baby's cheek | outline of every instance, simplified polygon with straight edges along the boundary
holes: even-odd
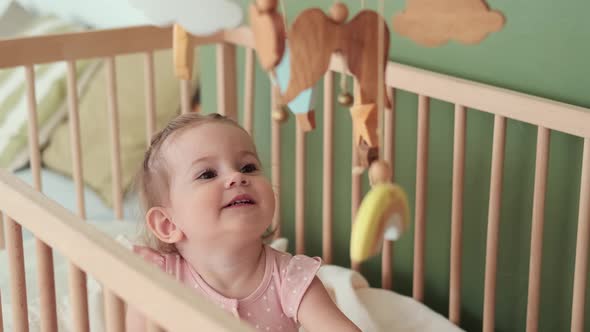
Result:
[[[270,184],[264,186],[263,191],[264,195],[264,199],[266,203],[267,207],[271,212],[274,210],[275,206],[275,194]]]

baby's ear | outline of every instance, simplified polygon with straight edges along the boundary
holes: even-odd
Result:
[[[146,222],[147,226],[158,239],[166,243],[173,244],[179,241],[183,238],[184,234],[171,220],[167,212],[164,208],[160,207],[153,207],[146,213]]]

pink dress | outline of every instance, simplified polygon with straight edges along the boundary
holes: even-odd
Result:
[[[299,255],[294,256],[274,249],[269,246],[265,245],[266,264],[263,279],[255,291],[243,299],[228,298],[220,294],[207,284],[193,268],[178,254],[161,254],[149,248],[136,246],[133,250],[150,262],[155,264],[181,282],[195,289],[200,293],[204,295],[212,302],[233,315],[252,324],[257,329],[263,331],[297,331],[299,327],[297,315],[302,298],[316,274],[321,264],[321,259],[317,257],[311,258],[307,256]]]

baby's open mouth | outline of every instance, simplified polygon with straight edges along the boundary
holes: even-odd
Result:
[[[228,203],[223,208],[234,207],[253,205],[257,203],[248,195],[239,195],[235,197]]]

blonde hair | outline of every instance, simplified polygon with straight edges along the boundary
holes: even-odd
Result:
[[[203,115],[198,113],[189,113],[178,116],[174,119],[163,129],[152,137],[150,145],[145,153],[143,163],[136,177],[136,189],[139,195],[144,217],[151,207],[164,205],[169,196],[169,184],[170,174],[168,171],[165,159],[161,155],[161,150],[164,143],[173,135],[177,135],[188,129],[194,128],[197,126],[209,123],[217,123],[228,124],[244,130],[238,123],[224,116],[215,113],[207,115]],[[144,226],[143,237],[146,245],[161,252],[166,253],[177,252],[176,245],[160,241],[155,235]]]

